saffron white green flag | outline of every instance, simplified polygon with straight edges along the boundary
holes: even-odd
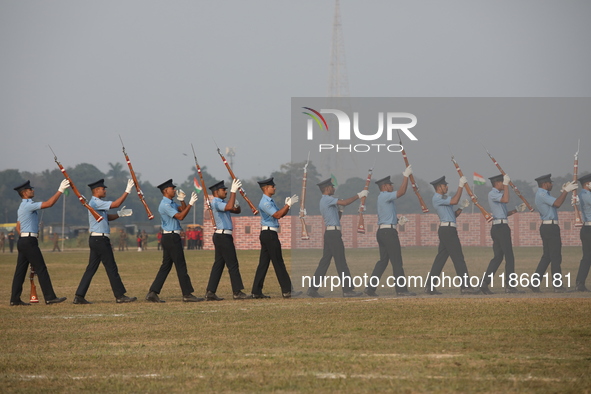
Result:
[[[476,185],[483,185],[486,183],[485,178],[481,175],[475,172],[474,171],[473,178],[473,184]]]
[[[197,193],[201,193],[202,192],[202,188],[196,178],[194,176],[194,187]]]

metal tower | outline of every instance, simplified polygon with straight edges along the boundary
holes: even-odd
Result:
[[[332,35],[332,42],[330,64],[328,90],[328,97],[349,97],[349,91],[345,51],[340,12],[340,4],[339,0],[335,0],[335,8]]]

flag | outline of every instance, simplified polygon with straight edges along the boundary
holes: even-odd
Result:
[[[481,175],[475,172],[474,171],[473,178],[473,184],[476,185],[483,185],[486,183],[485,178]]]
[[[66,188],[64,191],[64,196],[68,196],[70,193],[69,188]]]
[[[337,179],[335,175],[331,174],[331,181],[334,187],[336,188],[338,185]]]
[[[202,188],[196,178],[194,176],[194,186],[195,190],[197,193],[201,193],[202,192]]]

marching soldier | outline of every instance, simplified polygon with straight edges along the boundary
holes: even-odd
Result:
[[[433,281],[433,277],[439,277],[448,258],[451,257],[457,276],[462,277],[462,283],[460,291],[461,295],[468,294],[477,294],[481,291],[470,287],[469,283],[465,283],[464,278],[469,278],[468,272],[457,231],[456,217],[460,215],[462,211],[469,203],[467,202],[460,205],[459,209],[454,212],[452,207],[458,205],[464,186],[468,182],[464,176],[460,177],[459,186],[453,198],[448,196],[447,197],[448,187],[444,176],[432,182],[435,192],[432,201],[439,217],[440,223],[438,231],[439,245],[437,254],[427,279],[427,285],[425,292],[430,295],[438,295],[443,294],[436,290]]]
[[[591,174],[589,174],[578,178],[582,188],[578,195],[580,203],[583,222],[583,226],[580,231],[580,237],[582,245],[583,254],[576,279],[576,290],[582,292],[586,292],[590,291],[586,288],[585,283],[587,277],[591,266]]]
[[[342,238],[339,210],[339,206],[346,206],[363,197],[365,197],[369,194],[367,190],[363,190],[354,196],[344,200],[340,200],[333,197],[335,189],[330,178],[317,184],[322,194],[320,202],[320,211],[323,217],[325,226],[323,255],[315,272],[312,284],[307,291],[308,296],[314,298],[322,298],[323,296],[318,293],[319,286],[329,267],[331,261],[334,256],[335,263],[339,277],[344,278],[344,282],[342,287],[343,293],[343,297],[358,297],[364,293],[354,291],[349,268],[346,261],[344,244]]]
[[[398,220],[396,212],[395,200],[403,196],[406,192],[408,184],[408,177],[412,174],[412,170],[409,165],[403,172],[404,178],[402,183],[397,192],[393,192],[393,184],[388,176],[375,182],[381,190],[377,200],[378,226],[376,237],[379,245],[380,259],[377,263],[371,275],[371,278],[376,277],[380,279],[390,261],[392,265],[394,277],[397,279],[396,292],[397,296],[415,296],[416,294],[408,291],[406,283],[402,286],[398,286],[398,277],[405,277],[402,258],[400,241],[396,227]],[[364,291],[367,295],[374,297],[379,295],[376,292],[376,287],[371,285],[371,279],[370,284]]]
[[[102,200],[106,197],[106,187],[104,183],[104,178],[88,185],[91,189],[92,195],[89,205],[99,213],[104,219],[99,222],[89,213],[89,233],[90,231],[89,243],[90,251],[89,262],[78,287],[75,294],[73,304],[92,304],[84,298],[91,283],[92,279],[102,261],[105,269],[114,295],[117,303],[128,303],[136,301],[138,297],[129,297],[125,295],[126,290],[119,274],[112,247],[110,240],[110,228],[108,222],[123,217],[132,215],[132,210],[123,208],[115,214],[108,214],[108,210],[120,207],[127,197],[134,185],[133,180],[128,180],[126,189],[122,195],[115,201],[106,201]]]
[[[233,297],[236,300],[252,298],[241,291],[244,287],[241,276],[235,247],[232,234],[233,227],[230,213],[239,214],[241,209],[236,199],[236,193],[240,188],[242,184],[240,180],[234,179],[231,186],[229,200],[225,200],[227,196],[228,192],[223,180],[209,187],[214,197],[211,204],[216,226],[216,230],[213,236],[213,240],[215,251],[215,257],[206,291],[205,298],[208,301],[220,301],[224,298],[217,297],[216,293],[223,271],[225,264],[227,266],[232,287]]]
[[[263,285],[271,260],[281,288],[283,298],[290,298],[301,294],[301,292],[292,292],[292,285],[290,277],[285,265],[282,254],[281,245],[278,235],[279,225],[279,219],[286,215],[293,204],[297,203],[299,199],[297,195],[286,198],[284,207],[279,210],[272,197],[276,191],[276,187],[273,178],[257,182],[264,193],[258,207],[261,214],[261,230],[259,238],[261,245],[260,257],[253,284],[252,293],[252,298],[271,298],[262,293]]]
[[[177,200],[181,203],[180,205],[174,202],[175,192],[175,186],[171,179],[157,186],[161,191],[163,197],[158,209],[161,217],[162,236],[161,243],[163,254],[163,261],[154,281],[151,286],[145,300],[152,302],[161,303],[166,302],[158,297],[159,294],[170,271],[174,262],[183,297],[182,302],[196,302],[203,301],[203,298],[199,298],[193,295],[194,290],[189,277],[180,234],[182,229],[180,223],[187,215],[192,207],[198,199],[197,193],[193,192],[188,205],[184,202],[186,194],[181,190],[176,191]]]
[[[565,202],[568,193],[578,188],[578,185],[573,181],[565,183],[561,190],[561,194],[557,199],[550,195],[553,185],[551,178],[551,174],[547,174],[535,179],[538,185],[538,189],[535,198],[535,204],[539,212],[542,223],[539,230],[543,245],[543,254],[532,278],[541,280],[549,265],[551,264],[552,277],[557,274],[562,276],[561,265],[562,260],[561,249],[561,237],[560,228],[558,224],[558,218],[557,209]],[[529,288],[535,293],[541,293],[540,287],[530,283]],[[559,293],[567,292],[563,286],[554,286],[554,292]]]
[[[33,188],[28,181],[14,188],[22,199],[18,212],[17,231],[20,231],[20,235],[17,245],[18,254],[17,263],[13,279],[10,306],[31,305],[21,301],[22,287],[30,264],[38,276],[40,284],[46,304],[53,304],[60,303],[66,300],[66,297],[57,297],[54,291],[50,277],[42,254],[38,244],[39,220],[37,211],[41,209],[45,209],[53,206],[66,189],[70,186],[69,181],[63,180],[60,184],[57,192],[45,202],[33,202],[34,192]]]
[[[490,280],[490,275],[494,275],[505,257],[505,283],[504,285],[506,293],[525,293],[509,285],[511,275],[515,273],[514,257],[511,236],[511,230],[508,224],[508,217],[518,212],[523,212],[526,208],[525,203],[520,204],[515,210],[507,211],[506,206],[509,200],[509,188],[510,176],[501,174],[489,178],[492,184],[492,188],[488,195],[488,201],[493,218],[492,225],[490,232],[493,243],[493,251],[494,255],[489,264],[480,287],[481,292],[486,295],[494,294],[488,287]]]

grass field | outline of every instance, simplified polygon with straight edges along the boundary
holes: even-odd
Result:
[[[88,250],[44,254],[58,296],[68,296],[68,302],[51,306],[9,307],[9,294],[17,254],[0,254],[0,392],[301,392],[373,392],[380,391],[411,392],[591,392],[591,293],[555,294],[547,290],[542,294],[475,296],[460,297],[456,289],[446,289],[443,296],[431,297],[396,298],[392,289],[377,290],[381,298],[283,299],[271,267],[264,292],[273,297],[265,300],[183,303],[174,269],[161,294],[165,304],[151,304],[143,300],[160,264],[161,254],[154,249],[147,252],[116,252],[120,273],[130,295],[139,297],[138,303],[116,305],[103,267],[97,272],[87,297],[94,305],[72,305],[73,296],[87,262]],[[196,295],[203,295],[213,257],[210,251],[185,251]],[[425,275],[437,250],[433,248],[404,248],[406,275]],[[491,256],[490,248],[464,248],[471,275],[481,275]],[[520,248],[516,249],[517,273],[532,272],[541,253],[540,248]],[[347,251],[354,276],[377,261],[377,250]],[[258,259],[257,251],[238,251],[242,274],[248,294]],[[563,272],[575,276],[580,257],[580,248],[563,248]],[[229,279],[225,272],[217,295],[231,299]],[[305,261],[313,269],[320,255],[318,250]],[[28,280],[22,299],[28,299]],[[451,261],[444,268],[453,273]]]

